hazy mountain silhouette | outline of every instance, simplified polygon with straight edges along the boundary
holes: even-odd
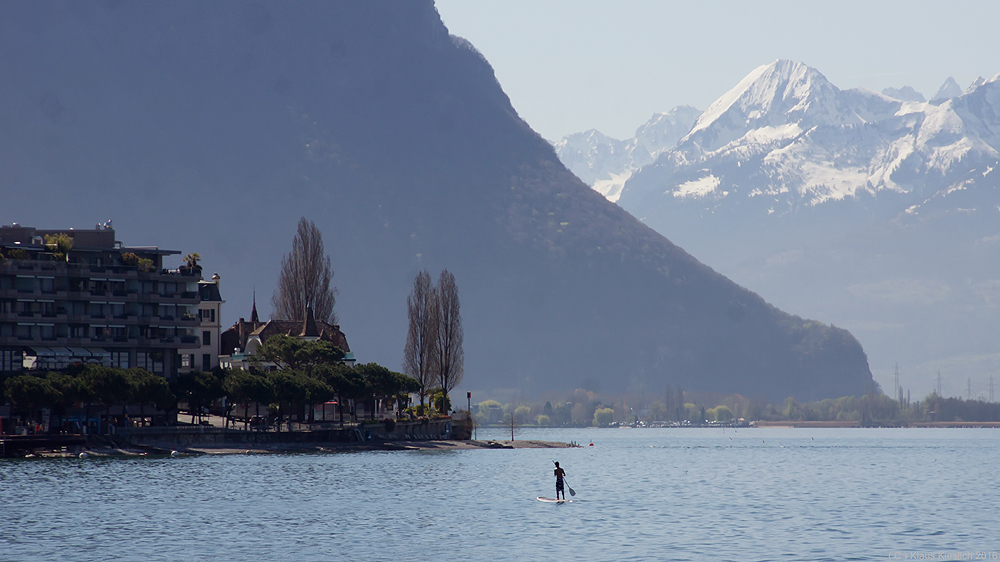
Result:
[[[0,3],[0,131],[0,221],[47,227],[84,227],[111,218],[123,243],[201,252],[206,273],[220,272],[227,323],[249,314],[252,288],[264,310],[300,215],[317,222],[336,270],[340,323],[359,359],[400,367],[406,329],[405,300],[416,271],[450,269],[458,281],[465,327],[466,381],[459,389],[515,389],[527,393],[600,385],[603,391],[645,390],[655,397],[668,382],[685,388],[804,399],[861,393],[872,378],[861,345],[846,331],[786,314],[709,269],[582,183],[559,163],[551,146],[519,119],[483,57],[465,41],[449,36],[431,2],[122,2]]]

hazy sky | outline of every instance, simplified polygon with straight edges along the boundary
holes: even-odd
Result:
[[[437,0],[438,11],[450,32],[470,40],[492,64],[500,82],[519,114],[549,141],[592,128],[617,138],[627,138],[653,114],[685,103],[703,110],[756,67],[779,58],[797,60],[816,68],[841,89],[864,87],[873,90],[911,85],[929,99],[950,75],[965,89],[979,75],[989,78],[1000,72],[1000,34],[995,30],[1000,17],[1000,1],[868,1],[701,1],[671,2],[663,0]]]

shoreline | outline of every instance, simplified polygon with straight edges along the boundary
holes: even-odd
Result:
[[[91,443],[72,451],[66,450],[37,451],[21,458],[115,458],[167,457],[213,455],[288,454],[311,454],[386,451],[422,451],[561,448],[580,447],[571,443],[532,440],[492,440],[488,441],[466,440],[426,440],[422,441],[332,442],[298,443],[273,443],[247,447],[199,445],[188,447],[180,447],[157,443],[130,444],[123,446],[112,444]]]
[[[864,425],[857,421],[759,421],[752,427],[765,428],[855,428],[859,429],[872,428],[1000,428],[1000,422],[976,422],[972,421],[952,422],[899,422],[898,424]]]

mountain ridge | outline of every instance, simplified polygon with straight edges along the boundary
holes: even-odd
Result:
[[[112,217],[123,241],[200,252],[205,271],[219,271],[227,318],[248,315],[254,288],[267,295],[300,216],[314,221],[323,234],[335,271],[341,325],[357,358],[399,368],[405,334],[405,300],[417,271],[448,269],[457,277],[465,329],[466,388],[477,392],[556,393],[578,388],[657,393],[667,383],[695,389],[806,399],[863,393],[872,380],[863,348],[848,331],[785,313],[710,268],[582,183],[559,162],[553,148],[518,117],[487,61],[468,42],[449,34],[431,2],[274,2],[215,4],[181,0],[170,4],[81,2],[0,5],[0,51],[19,54],[0,60],[0,95],[11,102],[0,108],[7,134],[0,138],[0,188],[6,197],[0,220],[48,228],[79,227]]]

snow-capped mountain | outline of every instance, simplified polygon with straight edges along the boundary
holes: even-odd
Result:
[[[658,208],[689,201],[701,212],[716,212],[727,206],[739,206],[743,211],[764,215],[793,213],[800,207],[870,196],[885,191],[909,195],[908,213],[915,213],[935,199],[957,189],[969,189],[979,184],[995,184],[998,178],[990,176],[1000,154],[1000,75],[972,86],[968,92],[936,104],[903,101],[863,89],[839,90],[817,70],[800,63],[782,60],[757,68],[699,116],[691,131],[673,147],[628,180],[619,203],[628,210],[655,217]]]
[[[634,137],[624,140],[613,139],[594,129],[569,135],[554,144],[555,150],[563,164],[594,189],[613,202],[617,200],[625,183],[634,171],[651,162],[661,153],[671,148],[689,131],[699,113],[698,109],[688,106],[678,106],[668,112],[654,114],[651,119],[637,129]]]
[[[950,78],[930,102],[909,101],[863,89],[840,90],[815,69],[799,63],[781,60],[756,69],[700,115],[689,133],[651,163],[632,173],[622,191],[618,204],[720,272],[787,309],[832,320],[860,335],[876,374],[891,372],[896,361],[926,377],[921,390],[929,391],[937,369],[965,384],[1000,370],[1000,352],[992,335],[1000,332],[1000,75],[974,81],[964,92]]]
[[[882,90],[882,94],[902,101],[919,102],[925,102],[926,100],[922,94],[910,86],[904,86],[901,88],[896,88],[890,87]]]
[[[932,102],[938,102],[962,95],[962,89],[953,77],[949,77],[942,85],[937,92],[931,99]]]

